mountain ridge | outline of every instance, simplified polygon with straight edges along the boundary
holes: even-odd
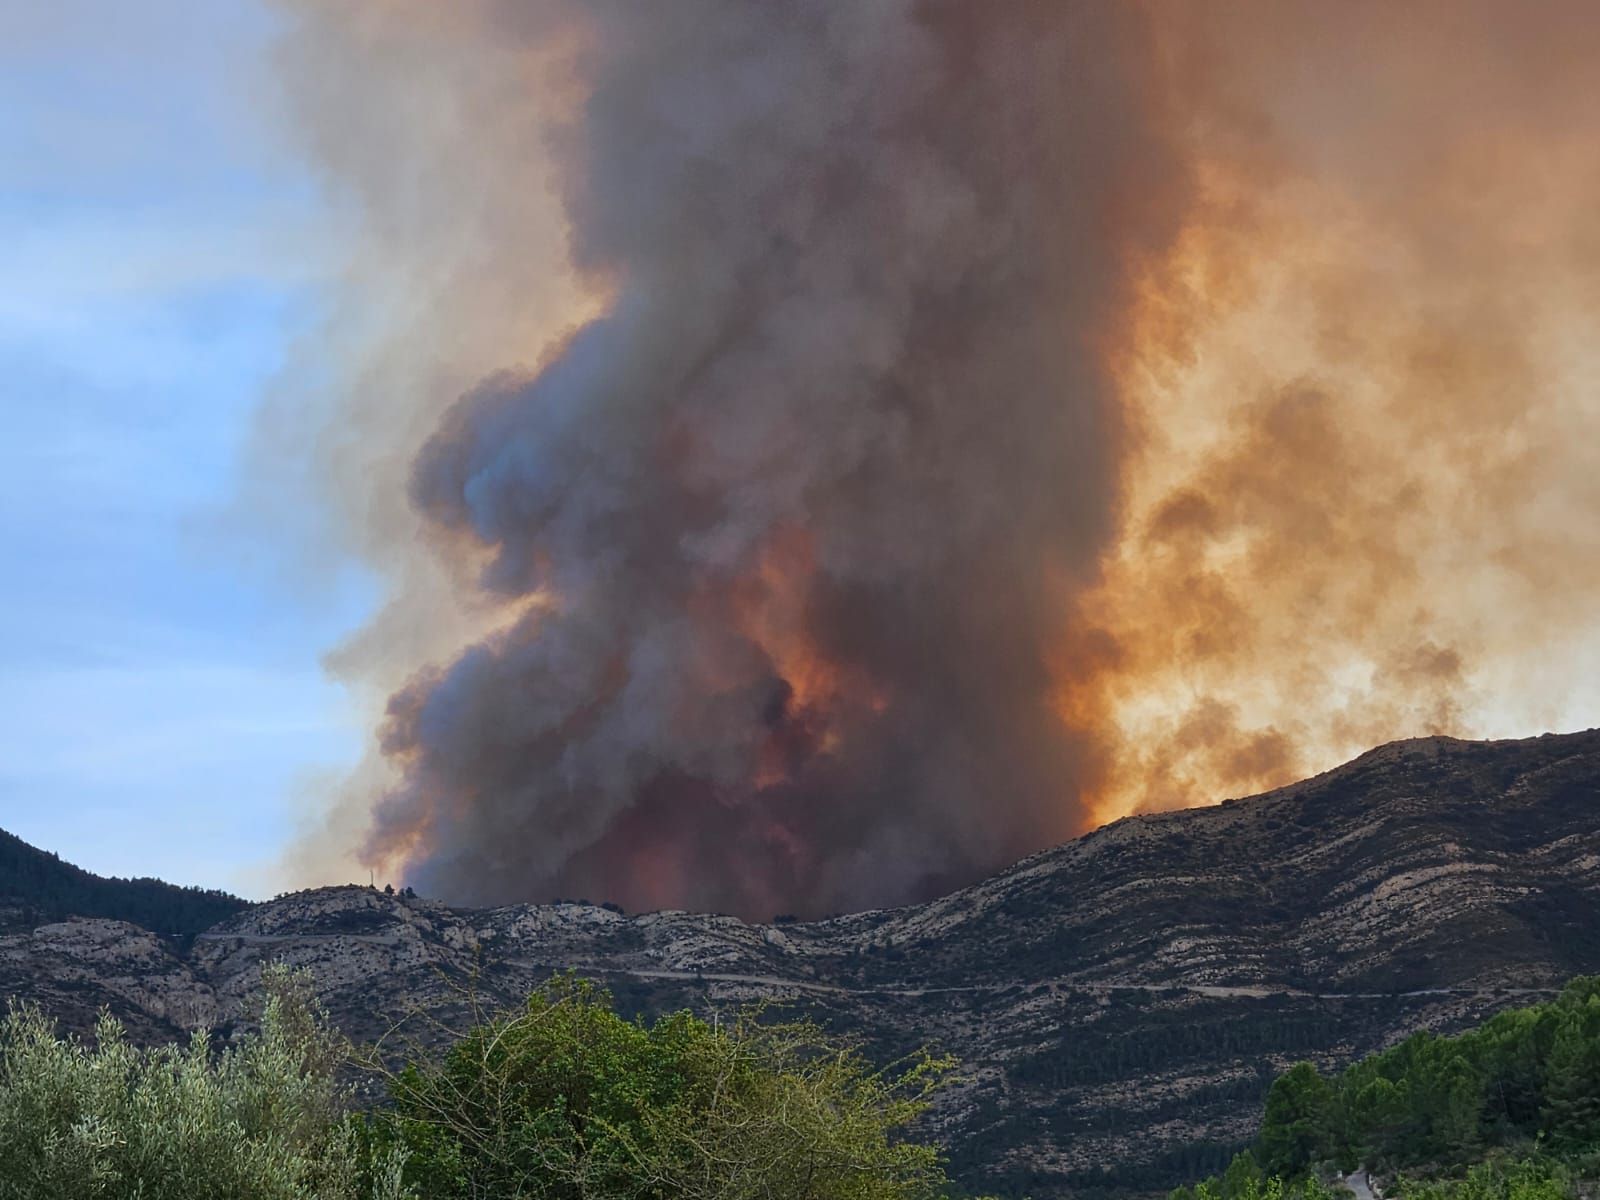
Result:
[[[248,906],[249,902],[220,890],[176,885],[148,877],[127,879],[101,876],[64,861],[54,853],[33,846],[14,835],[0,829],[0,929],[74,917],[100,917],[125,921],[165,934],[190,937]]]
[[[1271,1074],[1299,1057],[1332,1067],[1420,1029],[1453,1030],[1600,966],[1600,731],[1497,742],[1427,738],[1387,744],[1320,775],[1259,796],[1124,818],[927,904],[794,923],[750,924],[732,917],[669,911],[631,916],[576,903],[465,910],[361,887],[318,889],[239,910],[182,949],[115,921],[75,918],[0,938],[0,990],[33,996],[75,1027],[105,1002],[149,1038],[175,1037],[199,1023],[234,1029],[246,1018],[260,962],[279,957],[312,970],[328,1009],[354,1038],[429,1037],[470,1019],[473,1002],[509,1003],[554,971],[571,968],[606,980],[623,1009],[718,1008],[766,999],[794,1005],[887,1058],[928,1042],[963,1059],[964,1079],[932,1116],[966,1180],[1046,1195],[1163,1187],[1210,1171],[1247,1139]]]

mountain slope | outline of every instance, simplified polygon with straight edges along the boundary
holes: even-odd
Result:
[[[0,940],[0,989],[36,994],[74,1025],[106,1002],[155,1037],[197,1023],[237,1021],[263,959],[278,956],[313,969],[331,1011],[354,1037],[376,1038],[394,1027],[424,1042],[469,1017],[470,995],[509,1001],[553,970],[573,967],[606,980],[625,1008],[719,1007],[764,997],[789,1001],[888,1056],[928,1042],[963,1059],[967,1078],[934,1114],[966,1178],[1047,1196],[1110,1187],[1156,1189],[1210,1172],[1250,1136],[1272,1074],[1301,1057],[1332,1068],[1422,1028],[1457,1029],[1600,967],[1600,732],[1496,743],[1425,739],[1386,746],[1320,777],[1253,799],[1120,821],[934,903],[799,925],[759,926],[724,917],[667,912],[631,917],[576,903],[470,911],[353,888],[321,889],[246,909],[199,937],[186,954],[112,921],[69,921]]]
[[[149,878],[133,879],[105,878],[83,870],[0,829],[0,930],[8,926],[26,926],[69,917],[101,917],[130,922],[162,934],[193,935],[246,908],[248,902],[220,891],[176,886]]]

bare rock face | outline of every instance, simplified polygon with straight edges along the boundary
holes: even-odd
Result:
[[[106,1008],[124,1020],[136,1036],[147,1041],[181,1036],[188,1031],[213,1025],[220,1016],[213,991],[177,953],[167,939],[125,922],[96,918],[83,918],[42,925],[26,933],[0,936],[0,988],[8,995],[36,1001],[76,1032],[91,1030],[99,1009]]]
[[[1264,1091],[1275,1071],[1302,1057],[1332,1067],[1421,1029],[1452,1030],[1544,995],[1574,974],[1600,971],[1600,732],[1496,743],[1427,738],[1383,747],[1325,775],[1266,795],[1212,807],[1130,818],[1023,861],[997,877],[925,905],[800,924],[753,925],[725,916],[664,912],[628,917],[598,906],[571,903],[471,911],[355,887],[319,889],[249,908],[186,944],[118,922],[74,919],[0,937],[0,990],[33,998],[79,1029],[105,1004],[149,1040],[248,1020],[261,963],[276,958],[311,969],[330,1012],[354,1039],[434,1046],[486,1005],[512,1002],[558,969],[603,979],[626,1011],[727,1008],[759,998],[788,1002],[887,1058],[925,1044],[957,1054],[966,1069],[933,1118],[967,1180],[1047,1196],[1112,1187],[1151,1191],[1214,1168],[1251,1135]]]

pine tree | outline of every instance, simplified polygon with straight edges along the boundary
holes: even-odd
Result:
[[[1545,1125],[1555,1140],[1571,1145],[1600,1141],[1600,999],[1592,997],[1565,1015],[1557,1029],[1546,1065],[1545,1096]]]
[[[1464,1057],[1457,1055],[1448,1060],[1443,1069],[1440,1090],[1441,1106],[1435,1121],[1435,1131],[1441,1145],[1449,1152],[1462,1154],[1480,1145],[1483,1103],[1482,1086],[1478,1077]]]
[[[1411,1123],[1411,1105],[1408,1085],[1403,1081],[1399,1086],[1387,1078],[1379,1077],[1364,1087],[1354,1098],[1352,1120],[1354,1139],[1363,1143],[1362,1149],[1384,1155],[1391,1154],[1406,1139]]]
[[[1331,1150],[1328,1134],[1332,1095],[1330,1087],[1310,1062],[1301,1062],[1274,1081],[1268,1095],[1260,1141],[1262,1166],[1268,1173],[1289,1176],[1298,1175],[1314,1162],[1327,1156]]]

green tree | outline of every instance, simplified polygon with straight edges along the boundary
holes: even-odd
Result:
[[[1242,1200],[1256,1195],[1265,1182],[1265,1176],[1254,1156],[1248,1149],[1235,1155],[1221,1177],[1221,1193],[1225,1200]]]
[[[1168,1200],[1334,1200],[1333,1194],[1320,1180],[1310,1177],[1289,1183],[1280,1176],[1265,1176],[1246,1151],[1234,1159],[1223,1176],[1203,1181],[1193,1189],[1182,1188],[1170,1193]]]
[[[362,1194],[399,1200],[398,1157],[392,1157],[366,1172],[371,1189],[359,1192],[357,1148],[341,1112],[348,1096],[335,1078],[344,1049],[311,1001],[306,978],[275,967],[263,972],[266,996],[260,1030],[217,1054],[202,1033],[185,1046],[143,1050],[129,1044],[122,1026],[107,1014],[100,1017],[93,1046],[56,1036],[52,1025],[35,1007],[14,1008],[0,1024],[0,1197],[17,1200],[350,1200]]]
[[[1393,1200],[1574,1200],[1573,1182],[1567,1171],[1558,1164],[1541,1158],[1516,1162],[1492,1161],[1478,1164],[1469,1169],[1463,1179],[1424,1181],[1401,1178],[1395,1181],[1390,1194]]]
[[[1456,1053],[1446,1060],[1440,1073],[1439,1092],[1439,1109],[1435,1122],[1436,1135],[1442,1148],[1448,1152],[1460,1155],[1481,1147],[1483,1092],[1481,1081],[1465,1057]]]
[[[1564,1015],[1556,1031],[1547,1061],[1544,1094],[1546,1127],[1555,1140],[1566,1145],[1592,1145],[1600,1143],[1600,998],[1591,997]]]
[[[1557,1020],[1552,1005],[1501,1013],[1482,1030],[1482,1058],[1487,1074],[1487,1106],[1489,1114],[1502,1137],[1537,1127],[1541,1116],[1544,1059],[1548,1054]]]
[[[1328,1156],[1331,1151],[1332,1090],[1310,1062],[1301,1062],[1275,1080],[1268,1094],[1259,1143],[1262,1167],[1269,1173],[1287,1176],[1298,1175],[1314,1162]]]
[[[1600,1168],[1600,976],[1572,980],[1552,1002],[1498,1014],[1475,1029],[1448,1038],[1421,1031],[1385,1051],[1352,1064],[1331,1081],[1322,1081],[1308,1063],[1295,1066],[1272,1085],[1256,1154],[1268,1173],[1259,1190],[1290,1180],[1293,1191],[1312,1187],[1304,1169],[1320,1162],[1348,1171],[1361,1164],[1391,1168],[1425,1166],[1429,1171],[1482,1157],[1489,1148],[1535,1143],[1536,1156],[1513,1169],[1497,1159],[1464,1179],[1436,1185],[1407,1184],[1408,1193],[1419,1200],[1552,1200],[1575,1193],[1567,1166],[1587,1180]],[[1235,1200],[1250,1188],[1250,1172],[1237,1164],[1224,1175],[1174,1194],[1174,1200]]]
[[[531,996],[523,1008],[488,1021],[458,1042],[438,1066],[413,1065],[390,1080],[393,1109],[374,1115],[365,1132],[370,1147],[406,1150],[405,1179],[431,1200],[516,1196],[539,1200],[910,1200],[941,1195],[947,1183],[936,1149],[898,1136],[922,1112],[949,1063],[924,1057],[895,1072],[875,1071],[853,1052],[832,1046],[808,1024],[768,1024],[749,1014],[720,1029],[681,1012],[648,1024],[625,1021],[612,1012],[607,994],[588,983],[562,976]]]
[[[1357,1131],[1358,1155],[1390,1155],[1402,1144],[1411,1123],[1411,1107],[1408,1083],[1398,1084],[1381,1076],[1364,1085],[1351,1101],[1351,1126]]]

